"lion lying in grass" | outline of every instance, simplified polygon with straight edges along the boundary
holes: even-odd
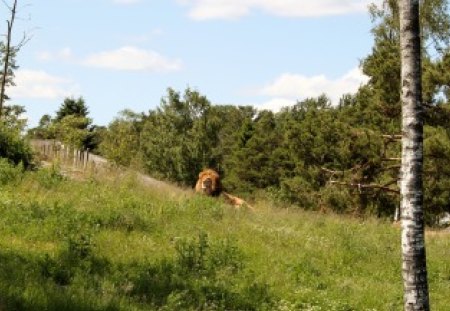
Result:
[[[246,206],[253,210],[253,208],[246,202],[242,199],[238,197],[232,195],[224,191],[221,183],[219,174],[215,170],[211,169],[206,169],[199,173],[199,177],[196,184],[195,189],[196,192],[210,196],[218,196],[222,194],[226,202],[236,207]]]

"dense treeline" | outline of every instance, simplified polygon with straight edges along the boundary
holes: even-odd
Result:
[[[362,70],[370,79],[368,83],[361,86],[357,93],[343,96],[338,104],[333,105],[325,95],[304,100],[277,113],[230,105],[212,105],[205,96],[189,88],[182,93],[169,89],[160,106],[146,114],[137,114],[127,111],[110,124],[100,149],[107,156],[123,165],[138,164],[151,174],[187,185],[193,185],[201,168],[213,167],[223,175],[225,187],[231,191],[250,194],[263,192],[270,197],[312,209],[331,209],[339,212],[372,213],[379,215],[393,215],[398,203],[398,182],[400,149],[400,79],[399,34],[396,1],[386,1],[382,7],[372,6],[370,10],[373,21],[374,45],[371,54],[361,61]],[[425,172],[426,206],[430,222],[433,215],[449,210],[450,194],[450,167],[446,163],[450,155],[450,122],[449,84],[450,53],[447,43],[450,37],[450,26],[446,1],[424,1],[422,7],[422,26],[425,45],[423,70],[425,129]]]
[[[361,61],[361,69],[370,80],[355,93],[343,96],[339,102],[332,104],[326,95],[303,100],[276,113],[269,111],[258,111],[251,106],[214,105],[202,94],[189,88],[182,93],[169,88],[158,107],[146,113],[137,113],[127,110],[121,113],[106,129],[92,126],[83,100],[67,99],[54,118],[44,116],[39,126],[31,132],[34,137],[55,138],[86,148],[94,149],[119,164],[136,166],[155,176],[173,181],[186,186],[193,186],[200,170],[207,167],[216,169],[223,177],[223,183],[228,190],[250,196],[263,194],[267,198],[298,205],[304,208],[361,214],[369,213],[381,216],[392,216],[398,205],[398,180],[400,164],[400,64],[398,12],[397,1],[385,0],[382,6],[371,5],[370,12],[373,23],[374,45],[370,54]],[[450,156],[450,51],[450,23],[447,0],[422,1],[423,69],[423,87],[425,126],[425,202],[429,222],[434,222],[434,215],[450,210],[450,167],[447,163]]]
[[[127,112],[111,123],[100,147],[101,152],[122,165],[140,164],[148,173],[186,185],[192,186],[199,171],[206,167],[213,167],[222,174],[224,186],[231,191],[249,194],[264,192],[269,197],[311,209],[330,209],[340,212],[374,213],[378,215],[392,215],[398,204],[397,183],[399,164],[400,145],[397,139],[399,124],[376,107],[376,102],[366,95],[371,92],[370,85],[365,85],[356,95],[344,97],[338,106],[332,106],[326,96],[304,100],[278,113],[267,111],[257,111],[251,107],[244,107],[211,105],[206,98],[195,91],[188,89],[182,94],[170,89],[159,108],[146,114],[135,114]],[[427,207],[434,214],[449,210],[450,194],[448,185],[450,181],[450,168],[446,163],[450,155],[450,128],[449,124],[427,125],[425,142],[426,158],[426,176],[425,180]],[[438,107],[444,111],[449,107],[448,103],[439,103]]]

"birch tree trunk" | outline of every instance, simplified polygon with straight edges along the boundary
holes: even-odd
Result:
[[[401,170],[402,174],[401,185],[402,251],[402,270],[404,290],[404,311],[429,311],[429,299],[427,277],[424,231],[423,196],[423,183],[422,179],[423,169],[423,118],[421,72],[421,50],[419,18],[419,0],[399,0],[400,16],[400,31],[401,61],[402,67],[401,74],[402,126],[402,163]]]

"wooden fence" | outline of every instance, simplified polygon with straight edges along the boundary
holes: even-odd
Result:
[[[64,166],[71,167],[78,170],[83,170],[94,169],[100,167],[105,167],[109,164],[106,159],[91,153],[87,150],[81,150],[64,144],[58,141],[52,140],[32,140],[31,145],[34,151],[40,156],[43,161],[52,163],[57,162]]]

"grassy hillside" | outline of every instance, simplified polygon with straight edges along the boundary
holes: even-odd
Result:
[[[142,184],[132,175],[111,174],[70,180],[61,176],[55,168],[29,173],[9,172],[9,181],[3,180],[0,184],[0,310],[289,310],[402,310],[402,289],[400,273],[400,231],[391,225],[371,219],[360,220],[272,207],[256,203],[256,212],[235,210],[218,200],[203,197],[169,186],[157,189]],[[429,233],[427,241],[432,310],[447,311],[450,304],[450,235]]]

